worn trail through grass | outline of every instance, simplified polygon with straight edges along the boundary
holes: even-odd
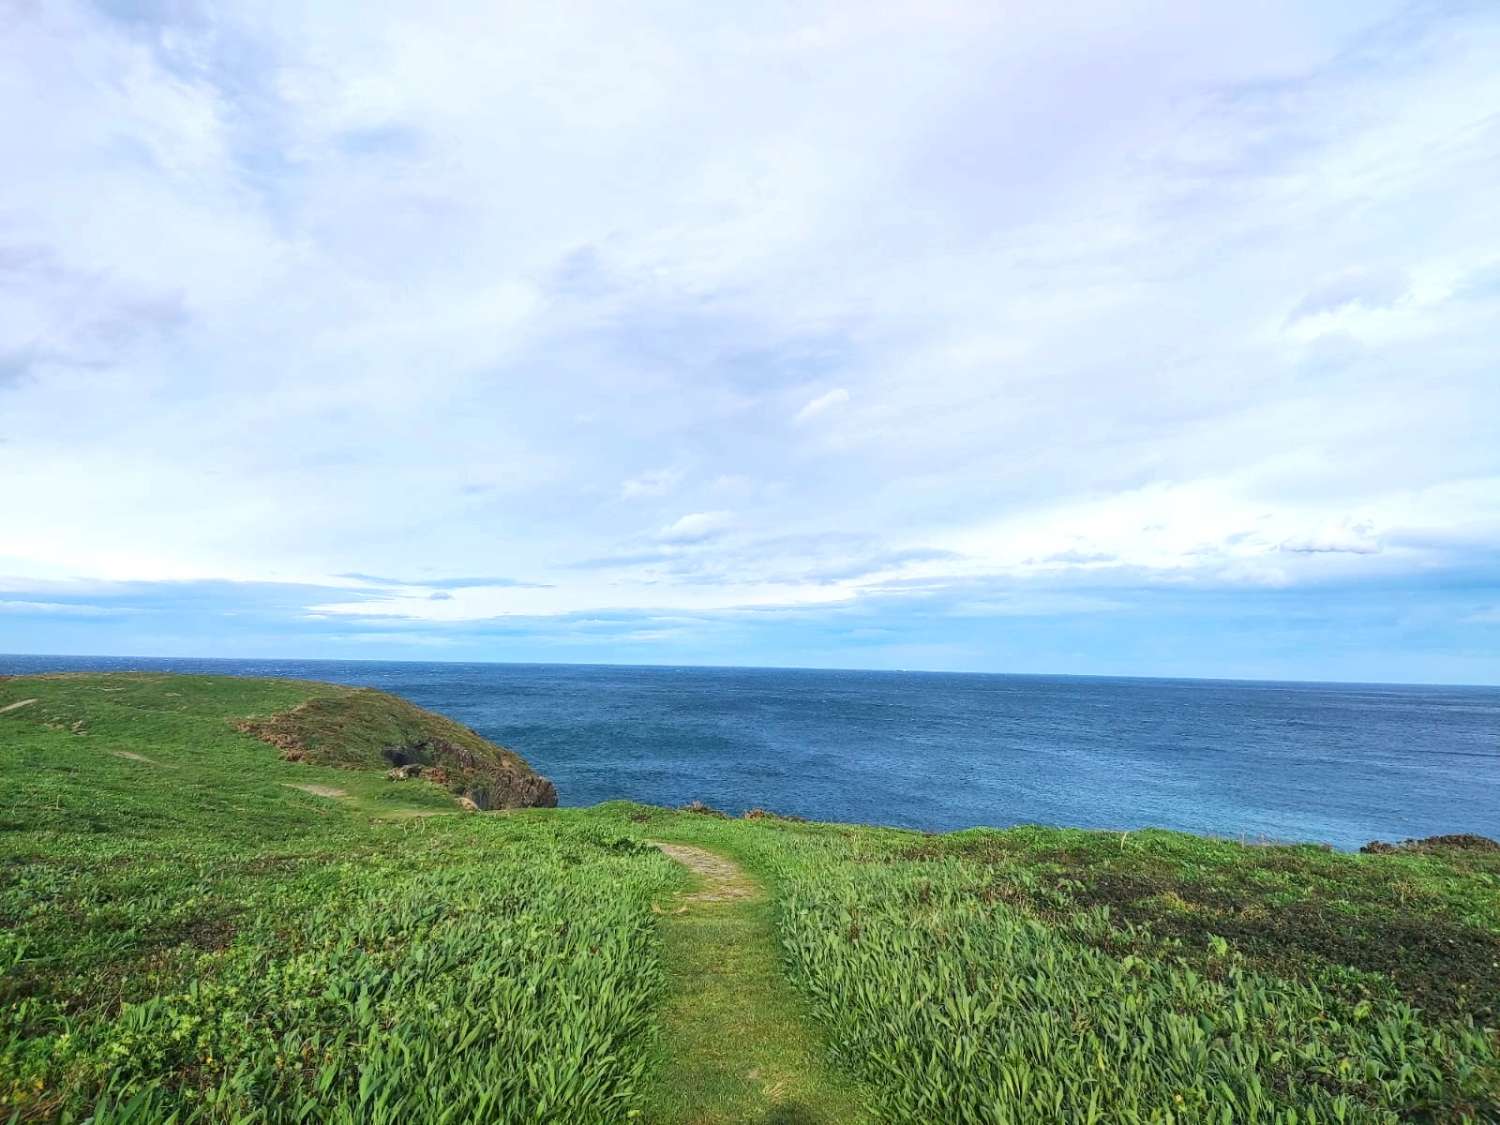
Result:
[[[773,933],[769,899],[763,887],[729,859],[704,849],[682,844],[658,843],[657,848],[695,873],[697,885],[664,909],[663,930],[670,995],[663,1013],[659,1081],[648,1102],[647,1121],[669,1123],[761,1123],[781,1125],[815,1125],[866,1121],[858,1090],[828,1066],[822,1044],[808,1026],[800,1004],[781,971]]]

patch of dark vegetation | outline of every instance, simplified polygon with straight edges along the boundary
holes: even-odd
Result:
[[[796,823],[807,823],[807,818],[789,814],[783,814],[757,807],[747,810],[743,815],[743,819],[750,820],[772,820]]]
[[[179,935],[179,942],[205,952],[212,952],[226,948],[233,939],[237,928],[232,917],[221,915],[217,916],[206,916],[195,920],[182,929]]]
[[[988,869],[977,891],[986,901],[1006,903],[1057,924],[1091,908],[1106,907],[1117,929],[1090,942],[1109,946],[1167,942],[1186,960],[1207,973],[1215,971],[1214,938],[1226,940],[1253,967],[1289,978],[1315,981],[1355,1000],[1372,993],[1401,998],[1439,1018],[1472,1016],[1482,1027],[1500,1022],[1500,931],[1485,922],[1495,911],[1472,897],[1454,900],[1455,878],[1500,879],[1500,849],[1480,836],[1437,837],[1379,850],[1389,861],[1333,853],[1316,846],[1252,846],[1156,833],[1122,834],[1067,832],[1021,829],[959,833],[916,840],[899,853],[904,861],[965,860]]]
[[[395,780],[418,778],[440,785],[480,810],[557,806],[556,788],[513,752],[489,742],[472,729],[386,693],[365,689],[326,689],[324,693],[274,715],[238,720],[234,727],[278,748],[285,760],[357,769],[389,768],[387,776]]]
[[[1388,978],[1394,990],[1413,1005],[1442,1018],[1472,1015],[1478,1024],[1491,1025],[1500,1015],[1500,935],[1441,916],[1415,916],[1398,910],[1362,910],[1324,898],[1273,904],[1242,887],[1220,888],[1179,879],[1166,880],[1111,873],[1071,887],[1068,896],[1079,907],[1107,906],[1113,919],[1148,929],[1155,937],[1179,940],[1186,959],[1201,961],[1209,957],[1212,936],[1226,940],[1254,966],[1290,978],[1318,976],[1324,985],[1336,985],[1343,974],[1316,970],[1344,968]]]
[[[728,814],[706,804],[700,800],[695,800],[681,807],[681,811],[714,817],[722,819],[729,819]]]
[[[762,1119],[765,1125],[817,1125],[825,1119],[824,1115],[795,1100],[777,1102],[769,1108]]]
[[[634,836],[623,834],[613,828],[600,825],[586,825],[576,831],[569,842],[581,843],[608,854],[624,856],[659,855],[659,849]]]
[[[1416,839],[1408,839],[1398,843],[1390,843],[1382,841],[1372,841],[1359,849],[1362,854],[1434,853],[1448,851],[1461,851],[1500,852],[1500,842],[1476,834],[1449,834]]]
[[[237,869],[247,875],[261,875],[282,874],[299,870],[303,868],[336,861],[340,858],[336,853],[326,852],[298,855],[268,854],[252,857],[239,864]]]
[[[1006,863],[1027,852],[1026,841],[1007,833],[988,831],[968,831],[943,834],[926,833],[902,852],[902,858],[918,861],[950,859],[964,859],[983,864]]]

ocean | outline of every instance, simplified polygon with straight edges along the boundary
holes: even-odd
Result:
[[[380,688],[457,719],[521,754],[556,783],[564,805],[587,805],[617,797],[670,806],[700,800],[734,815],[756,806],[815,819],[893,825],[934,831],[1028,823],[1122,830],[1153,826],[1253,840],[1313,841],[1350,849],[1372,840],[1468,831],[1500,838],[1500,688],[1208,681],[1011,675],[726,668],[0,656],[0,673],[132,669],[307,678]]]

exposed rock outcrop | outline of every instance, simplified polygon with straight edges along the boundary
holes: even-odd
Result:
[[[380,691],[311,683],[315,695],[289,710],[235,722],[236,728],[278,748],[285,760],[354,769],[383,769],[392,781],[418,780],[438,785],[481,810],[556,806],[559,797],[551,781],[537,774],[519,755],[484,738],[470,728]]]
[[[1361,847],[1359,851],[1364,854],[1425,853],[1448,850],[1500,851],[1500,843],[1492,839],[1474,834],[1450,834],[1417,839],[1409,839],[1396,843],[1373,841]]]

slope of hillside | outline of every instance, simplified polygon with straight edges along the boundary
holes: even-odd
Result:
[[[14,731],[30,726],[100,739],[141,743],[145,750],[196,761],[207,736],[218,743],[225,724],[276,749],[282,761],[351,772],[286,773],[286,784],[316,791],[347,788],[353,771],[369,772],[360,784],[367,790],[373,778],[425,781],[379,798],[383,802],[428,804],[438,787],[485,810],[556,806],[556,789],[514,752],[490,742],[467,727],[384,692],[307,681],[133,673],[67,674],[17,678],[11,683],[33,685],[36,699],[16,709]],[[141,748],[116,753],[141,754]]]
[[[1315,847],[1255,847],[1164,832],[1120,834],[1029,828],[944,835],[615,804],[463,814],[447,783],[387,780],[390,753],[472,754],[473,768],[526,777],[519,762],[388,696],[296,682],[202,677],[63,676],[0,680],[0,1118],[24,1121],[219,1122],[659,1121],[664,1122],[1484,1122],[1500,1120],[1500,854],[1464,837],[1381,854],[1343,855]]]
[[[0,1119],[162,1123],[171,1120],[389,1122],[535,1119],[620,1120],[638,1103],[662,974],[651,902],[681,881],[679,869],[651,848],[580,823],[463,813],[446,786],[387,780],[384,768],[355,769],[287,759],[236,726],[245,717],[282,715],[312,699],[352,699],[351,751],[324,737],[313,750],[350,766],[392,735],[433,730],[463,746],[449,725],[413,716],[384,697],[297,682],[133,675],[32,677],[1,681],[0,722]]]
[[[353,769],[389,769],[392,780],[420,779],[446,787],[483,810],[557,806],[556,788],[510,750],[493,744],[469,728],[381,691],[309,684],[309,699],[268,716],[240,719],[235,727],[279,748],[283,759]]]

